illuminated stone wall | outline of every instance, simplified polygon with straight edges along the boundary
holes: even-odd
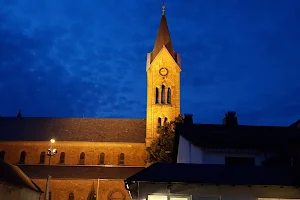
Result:
[[[74,195],[74,200],[86,200],[92,185],[94,182],[95,191],[97,191],[98,182],[97,179],[85,180],[64,180],[52,179],[50,188],[51,196],[51,200],[68,200],[69,194],[72,192]],[[111,196],[122,196],[126,199],[123,200],[129,200],[130,198],[127,190],[125,190],[124,184],[124,180],[99,180],[98,200],[109,200]],[[46,187],[46,179],[32,179],[44,192]],[[43,194],[41,199],[44,199],[44,194]]]
[[[165,117],[170,121],[175,119],[180,113],[180,72],[181,70],[179,65],[175,62],[173,58],[164,46],[151,64],[150,61],[150,54],[148,54],[147,65],[147,111],[146,134],[146,146],[150,146],[151,142],[157,135],[158,118],[161,117],[163,123]],[[156,88],[159,88],[159,94],[161,94],[162,85],[165,85],[166,89],[171,87],[171,103],[169,104],[156,103]],[[160,74],[160,68],[165,68],[168,70],[168,74],[164,76]],[[165,94],[167,98],[167,90]],[[159,95],[159,96],[161,100],[161,96]],[[178,58],[179,61],[179,55]],[[177,62],[180,63],[180,61]]]
[[[146,151],[145,150],[145,144],[133,143],[112,143],[90,142],[67,142],[57,141],[52,147],[58,149],[58,154],[51,158],[51,164],[57,165],[59,162],[60,153],[65,151],[65,165],[77,165],[79,162],[79,157],[81,152],[85,152],[85,165],[99,165],[99,156],[101,152],[105,152],[105,165],[118,165],[118,161],[120,153],[124,153],[125,157],[125,161],[124,165],[131,166],[144,166],[145,164]],[[50,146],[50,142],[20,142],[14,141],[12,142],[0,142],[0,151],[5,151],[5,156],[4,160],[9,163],[14,164],[19,163],[21,151],[25,151],[26,153],[25,164],[39,164],[41,151],[47,152],[47,150]],[[48,164],[48,156],[46,156],[45,164]]]

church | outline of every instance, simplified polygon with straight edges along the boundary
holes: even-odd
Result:
[[[49,192],[49,199],[56,200],[64,199],[75,200],[87,199],[90,189],[94,186],[98,200],[131,199],[124,187],[124,180],[145,168],[146,149],[157,136],[156,130],[159,125],[175,119],[180,113],[180,74],[181,70],[180,55],[174,51],[167,23],[164,6],[163,6],[161,19],[153,50],[147,56],[146,63],[147,85],[147,109],[146,119],[140,119],[90,118],[64,118],[30,117],[22,116],[21,112],[15,117],[0,117],[0,159],[8,163],[17,165],[45,192],[48,175],[52,176]],[[45,199],[42,194],[41,199]]]

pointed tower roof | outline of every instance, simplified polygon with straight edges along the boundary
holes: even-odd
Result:
[[[176,62],[176,54],[174,51],[172,44],[171,37],[169,31],[165,14],[165,7],[163,4],[162,9],[162,16],[160,21],[160,25],[158,31],[156,39],[154,46],[154,48],[151,54],[151,62],[152,62],[164,45],[166,47],[169,52],[175,60]]]

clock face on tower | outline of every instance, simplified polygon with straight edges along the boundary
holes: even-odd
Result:
[[[165,68],[161,68],[159,71],[160,75],[165,76],[168,74],[168,70]]]

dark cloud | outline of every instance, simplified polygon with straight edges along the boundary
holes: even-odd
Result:
[[[83,2],[67,0],[62,2],[57,0],[47,2],[39,1],[18,0],[0,2],[0,95],[0,115],[15,115],[21,107],[27,116],[116,117],[145,118],[146,110],[146,54],[152,50],[158,27],[161,13],[160,5],[151,0],[139,1],[112,1],[100,2],[95,0]],[[299,80],[298,76],[300,63],[298,56],[300,45],[299,11],[300,5],[297,1],[287,2],[276,0],[218,1],[176,1],[167,2],[167,18],[175,50],[181,54],[182,63],[181,86],[181,99],[182,113],[194,113],[196,122],[209,123],[221,123],[225,110],[237,110],[240,123],[265,124],[288,124],[300,117]]]

